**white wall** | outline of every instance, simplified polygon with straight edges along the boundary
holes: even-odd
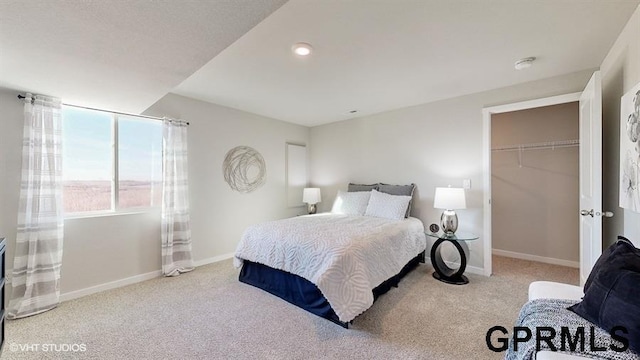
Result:
[[[601,66],[603,93],[603,206],[605,210],[615,211],[615,217],[603,220],[603,241],[605,247],[613,242],[619,234],[625,235],[638,246],[640,246],[640,214],[619,207],[619,161],[620,127],[620,100],[622,96],[640,81],[640,5],[634,13],[604,60]]]
[[[150,113],[182,118],[190,121],[189,136],[189,167],[194,259],[201,263],[232,253],[245,227],[261,221],[292,216],[304,212],[304,208],[287,208],[284,183],[285,141],[308,143],[308,128],[169,94],[150,109]],[[63,294],[126,279],[157,272],[161,269],[160,256],[160,211],[65,220],[65,232],[61,289]],[[0,133],[0,236],[7,236],[7,269],[12,268],[16,229],[21,166],[22,113],[23,103],[16,98],[18,91],[0,88],[0,122],[2,126]],[[261,152],[267,164],[267,183],[252,194],[241,194],[231,191],[223,179],[221,170],[223,157],[229,149],[238,145],[249,145]]]
[[[395,184],[417,183],[413,215],[421,219],[426,226],[439,222],[440,210],[433,209],[434,187],[450,185],[462,187],[462,179],[472,179],[472,189],[467,191],[467,209],[457,211],[460,222],[460,229],[483,234],[482,108],[533,99],[581,91],[592,74],[592,69],[581,72],[421,105],[311,128],[310,162],[312,184],[322,188],[324,200],[319,209],[323,211],[329,210],[338,189],[345,189],[349,181],[368,183],[380,181]],[[468,243],[471,251],[469,265],[483,268],[483,239]]]
[[[286,142],[309,144],[309,128],[280,121],[172,94],[168,94],[145,112],[149,115],[174,117],[189,121],[189,174],[193,248],[195,260],[200,260],[231,253],[233,252],[245,228],[249,225],[264,221],[288,217],[304,213],[305,207],[287,208],[287,197],[285,185],[285,156]],[[249,146],[259,151],[266,161],[267,179],[265,184],[254,192],[243,194],[233,191],[223,179],[222,164],[227,151],[239,145]]]
[[[0,237],[6,237],[7,241],[6,259],[7,259],[6,269],[12,268],[17,228],[17,217],[21,172],[21,160],[23,124],[23,102],[17,98],[18,92],[3,88],[0,88],[0,122],[1,126],[0,135]]]

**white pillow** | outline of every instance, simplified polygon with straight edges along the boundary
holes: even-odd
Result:
[[[346,192],[339,190],[333,204],[331,212],[336,214],[357,215],[364,215],[370,198],[371,192]]]
[[[365,212],[365,216],[369,216],[385,218],[397,220],[404,219],[410,201],[413,197],[409,196],[391,195],[374,190],[372,190],[368,205]]]

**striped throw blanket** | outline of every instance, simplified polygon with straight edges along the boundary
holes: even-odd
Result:
[[[539,350],[555,350],[559,352],[590,358],[617,360],[640,360],[639,355],[627,349],[621,352],[612,350],[624,348],[623,344],[615,339],[606,331],[598,327],[569,310],[566,309],[577,302],[573,300],[546,299],[536,299],[525,304],[521,310],[515,326],[528,328],[531,332],[531,338],[527,341],[517,343],[517,352],[513,335],[511,338],[505,360],[524,360],[535,359],[535,353]],[[551,338],[552,332],[548,330],[540,330],[540,340],[536,335],[536,328],[549,327],[554,329],[556,335]],[[526,338],[525,333],[521,331],[519,338]],[[625,337],[623,332],[615,332],[618,336]],[[550,340],[541,340],[544,336]],[[562,336],[563,331],[566,336]]]

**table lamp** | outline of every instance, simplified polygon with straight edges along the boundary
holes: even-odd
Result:
[[[317,210],[316,205],[317,203],[321,202],[321,193],[319,188],[304,188],[303,193],[303,202],[308,203],[308,214],[315,214]]]
[[[465,193],[463,188],[437,187],[435,191],[434,202],[434,208],[443,209],[444,210],[441,216],[441,227],[443,232],[450,235],[454,234],[458,227],[458,217],[454,210],[455,209],[465,209],[466,207]]]

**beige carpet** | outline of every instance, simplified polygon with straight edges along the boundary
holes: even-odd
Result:
[[[237,281],[237,273],[230,260],[202,267],[191,273],[175,278],[161,278],[63,303],[57,309],[29,318],[7,322],[7,337],[1,359],[299,359],[500,359],[505,355],[488,351],[485,342],[485,333],[493,325],[512,327],[520,308],[526,301],[528,284],[536,279],[578,283],[578,270],[574,269],[494,256],[494,277],[469,275],[470,284],[462,286],[449,285],[433,279],[431,265],[421,265],[404,279],[397,288],[384,295],[367,311],[356,319],[351,329],[347,330],[295,307],[267,293]]]

